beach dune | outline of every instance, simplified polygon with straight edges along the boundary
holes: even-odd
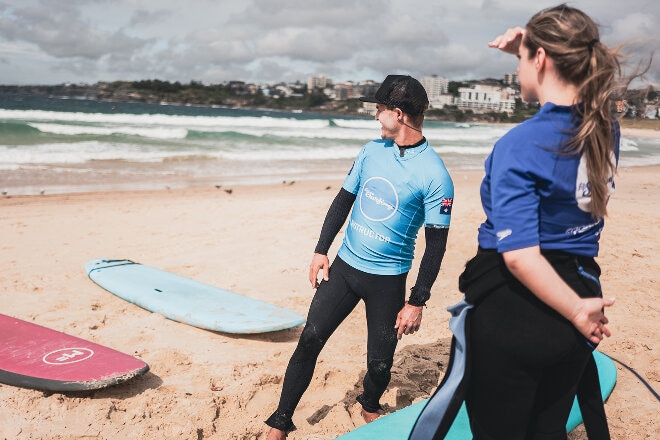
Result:
[[[90,281],[82,269],[85,262],[97,258],[127,258],[275,304],[305,315],[313,292],[307,280],[308,265],[327,209],[342,182],[331,180],[226,188],[205,188],[0,197],[1,242],[0,247],[0,298],[3,313],[84,338],[141,358],[150,365],[150,372],[125,384],[92,392],[60,394],[0,385],[0,439],[264,439],[264,420],[276,407],[284,371],[302,328],[247,336],[211,332],[171,321],[115,297]],[[656,391],[660,380],[658,308],[660,297],[657,280],[660,219],[660,167],[620,168],[598,260],[603,269],[604,295],[616,297],[616,304],[608,311],[613,335],[598,348],[633,370]],[[479,172],[453,172],[456,192],[447,253],[419,332],[403,338],[397,350],[392,383],[382,401],[389,412],[429,396],[444,373],[450,340],[447,307],[461,300],[456,281],[464,265],[476,250],[476,230],[483,217],[478,197]],[[331,439],[363,424],[355,399],[365,368],[365,314],[361,304],[340,327],[322,352],[311,385],[293,419],[298,427],[288,438],[312,440]],[[606,405],[613,439],[659,439],[658,402],[638,376],[618,363],[618,382]],[[570,436],[572,440],[587,438],[581,427]],[[417,256],[423,252],[423,240],[418,240]],[[416,265],[408,280],[415,280]]]

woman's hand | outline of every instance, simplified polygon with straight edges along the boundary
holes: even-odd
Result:
[[[506,265],[510,272],[541,300],[560,314],[566,319],[586,338],[596,345],[606,336],[612,336],[606,325],[608,321],[604,313],[604,308],[614,304],[614,299],[590,298],[581,298],[559,276],[554,269],[541,253],[538,245],[531,247],[508,251],[502,253]]]
[[[499,49],[507,53],[518,55],[521,42],[525,32],[525,29],[520,27],[509,28],[504,34],[498,36],[487,45],[490,47]]]
[[[605,315],[604,308],[614,305],[614,298],[607,299],[597,298],[583,298],[580,302],[573,316],[569,318],[570,321],[582,335],[594,344],[600,343],[605,336],[610,337],[611,333],[606,326],[609,321]]]

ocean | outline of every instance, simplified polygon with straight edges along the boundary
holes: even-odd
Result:
[[[113,102],[18,94],[0,94],[0,191],[6,194],[28,194],[196,187],[213,185],[219,187],[246,184],[265,184],[315,179],[343,179],[362,145],[381,134],[379,123],[370,117],[339,116],[315,113],[123,102]],[[482,170],[484,161],[495,141],[509,129],[500,125],[454,123],[426,120],[423,133],[443,159],[451,173],[467,170]],[[660,140],[641,138],[623,138],[620,162],[621,166],[660,165]]]

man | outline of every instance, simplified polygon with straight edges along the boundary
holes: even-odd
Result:
[[[367,354],[367,372],[363,380],[363,393],[356,399],[362,406],[362,415],[368,423],[379,417],[379,400],[389,384],[396,343],[405,334],[412,334],[420,328],[423,307],[430,296],[430,290],[437,276],[445,251],[454,193],[453,183],[442,160],[429,145],[422,133],[424,113],[428,106],[428,97],[422,85],[414,78],[404,75],[388,75],[373,97],[360,100],[377,103],[376,119],[381,123],[381,140],[370,141],[362,148],[326,216],[310,267],[309,280],[316,293],[311,303],[306,323],[286,371],[279,406],[265,423],[271,427],[266,440],[283,440],[295,427],[292,420],[293,412],[310,383],[318,356],[329,337],[362,299],[365,303],[368,329]],[[407,302],[405,301],[406,279],[412,264],[416,236],[423,223],[425,227],[426,248],[421,262],[417,279]],[[339,252],[331,267],[327,254],[331,244],[346,220],[350,211],[351,215]],[[316,277],[321,274],[323,278],[319,284]]]

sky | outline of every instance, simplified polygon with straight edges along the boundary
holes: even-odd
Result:
[[[27,85],[153,79],[184,82],[197,81],[214,84],[235,80],[265,84],[306,80],[310,76],[325,76],[335,82],[372,80],[381,81],[388,73],[403,73],[419,77],[437,75],[454,81],[487,78],[499,78],[516,70],[517,58],[487,47],[487,43],[509,27],[525,24],[535,12],[560,2],[540,0],[216,0],[0,0],[0,84]],[[627,42],[631,65],[655,52],[656,58],[646,76],[646,82],[660,87],[660,0],[573,0],[565,3],[583,10],[601,25],[601,42],[611,45]]]

